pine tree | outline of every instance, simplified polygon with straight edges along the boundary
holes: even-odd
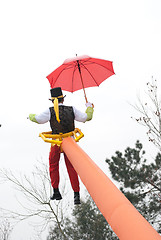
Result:
[[[111,229],[110,227],[103,216],[100,212],[95,204],[89,195],[86,200],[87,201],[82,201],[81,205],[77,206],[73,209],[72,216],[65,219],[63,226],[64,226],[64,232],[67,237],[68,240],[89,240],[93,239],[98,240],[116,240],[118,239]],[[55,239],[60,240],[64,239],[61,235],[59,230],[56,225],[55,226],[50,228],[49,236],[48,236],[47,240],[53,240]]]
[[[111,157],[111,159],[106,159],[113,179],[119,182],[120,189],[123,193],[136,208],[159,233],[161,233],[161,173],[161,155],[159,152],[155,159],[152,163],[148,164],[145,156],[145,152],[143,149],[143,145],[137,140],[135,148],[127,147],[124,154],[119,151],[116,151],[116,155]]]

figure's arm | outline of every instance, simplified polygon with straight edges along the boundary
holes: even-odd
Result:
[[[75,120],[81,122],[85,122],[91,120],[93,116],[93,111],[94,111],[93,107],[91,103],[86,103],[86,106],[87,108],[85,113],[83,113],[75,108],[76,107],[73,107],[75,118]]]
[[[40,124],[42,124],[47,123],[50,119],[50,111],[48,108],[47,110],[39,114],[29,114],[29,119],[33,122]]]

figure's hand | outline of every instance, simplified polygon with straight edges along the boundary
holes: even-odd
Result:
[[[87,109],[89,107],[95,108],[94,107],[94,105],[92,103],[88,102],[86,104]]]
[[[35,117],[37,115],[35,114],[29,114],[29,117],[28,118],[33,122],[38,123]]]

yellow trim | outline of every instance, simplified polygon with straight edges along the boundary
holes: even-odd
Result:
[[[63,98],[64,96],[62,94],[61,96],[55,97],[51,97],[51,100],[54,100],[56,98]]]
[[[54,110],[56,115],[56,119],[60,124],[59,113],[59,109],[58,102],[58,98],[55,98],[54,101]]]
[[[64,98],[64,97],[62,94],[61,96],[55,97],[51,97],[50,101],[51,100],[55,100],[53,102],[54,106],[54,110],[56,115],[56,119],[60,124],[59,114],[59,110],[58,99],[60,98]]]
[[[75,129],[75,130],[71,132],[63,134],[64,133],[56,134],[52,134],[52,132],[51,131],[47,132],[43,132],[39,134],[39,138],[40,136],[44,141],[52,144],[53,145],[57,144],[56,145],[60,146],[64,138],[73,136],[75,141],[78,142],[83,136],[84,138],[84,134],[81,131],[80,129],[76,128]]]

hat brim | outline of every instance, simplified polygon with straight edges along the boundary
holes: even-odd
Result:
[[[64,99],[66,96],[65,94],[63,97],[60,97]],[[50,101],[53,101],[54,99],[49,98]]]

